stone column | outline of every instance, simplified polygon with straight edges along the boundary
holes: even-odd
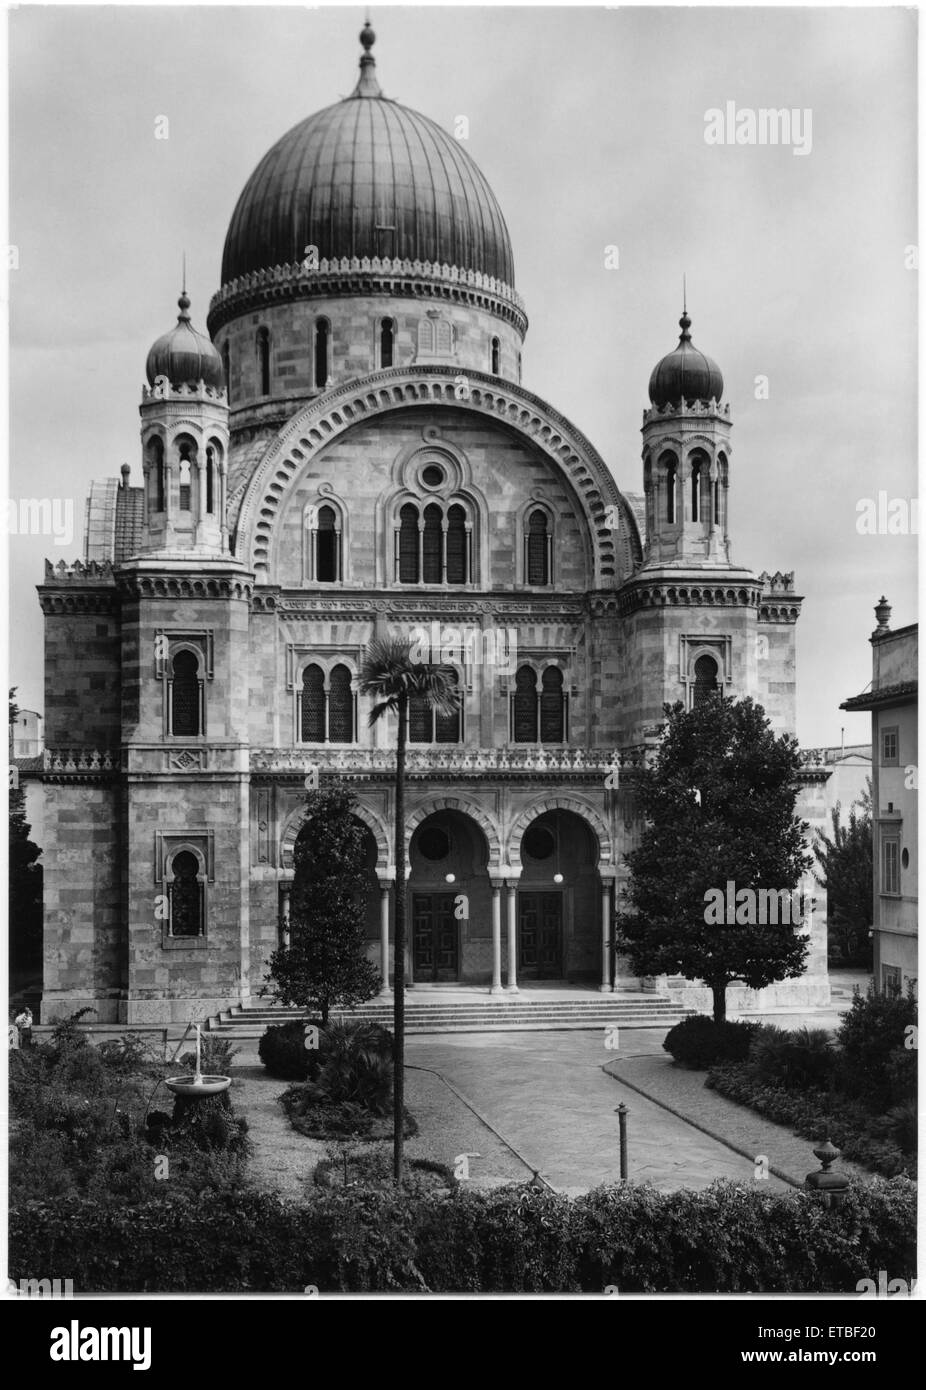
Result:
[[[507,895],[508,957],[508,975],[507,992],[512,995],[520,992],[517,983],[517,887],[520,870],[516,875],[509,874],[505,880]]]
[[[601,981],[599,993],[612,993],[611,976],[611,926],[612,922],[611,901],[611,888],[616,871],[611,866],[599,866],[599,873],[601,888]]]
[[[502,883],[493,879],[491,884],[492,898],[492,942],[493,964],[492,982],[489,994],[496,995],[502,995],[504,991],[502,984],[501,916],[501,895]]]
[[[379,875],[380,899],[380,965],[382,981],[379,997],[384,999],[393,997],[389,981],[390,976],[389,943],[390,900],[394,875]]]
[[[281,945],[286,949],[290,943],[290,912],[291,882],[281,883],[280,892]]]

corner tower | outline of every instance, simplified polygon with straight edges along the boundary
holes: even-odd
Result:
[[[730,566],[731,555],[728,519],[729,466],[731,421],[729,404],[722,404],[723,378],[717,363],[694,347],[690,333],[691,321],[685,309],[678,325],[682,330],[677,347],[655,366],[649,382],[650,409],[644,412],[643,450],[647,540],[644,563],[662,566]]]

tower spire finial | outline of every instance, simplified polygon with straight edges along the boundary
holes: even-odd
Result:
[[[189,323],[190,319],[189,310],[191,302],[187,294],[186,283],[186,254],[184,249],[182,256],[182,292],[177,304],[180,310],[178,318],[178,323]]]
[[[382,93],[375,76],[376,61],[371,52],[376,36],[370,22],[368,13],[359,37],[363,52],[359,60],[360,76],[351,98],[374,98],[381,97]]]
[[[683,272],[683,314],[679,321],[679,325],[682,330],[680,337],[680,343],[686,343],[691,341],[690,333],[691,321],[687,312],[687,276]]]

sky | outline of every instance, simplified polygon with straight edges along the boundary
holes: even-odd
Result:
[[[916,534],[917,276],[909,248],[916,244],[916,13],[911,9],[373,8],[378,77],[385,93],[453,130],[457,115],[469,118],[468,151],[484,171],[506,216],[529,320],[522,383],[584,431],[627,491],[642,492],[641,425],[651,367],[676,344],[684,274],[694,342],[720,364],[733,420],[730,505],[733,560],[756,571],[793,571],[805,606],[797,628],[797,737],[807,747],[870,740],[870,717],[838,709],[870,682],[873,605],[886,594],[896,627],[916,621]],[[219,276],[225,232],[238,195],[261,156],[292,124],[349,93],[355,82],[363,7],[22,7],[9,12],[10,230],[20,263],[10,276],[10,497],[56,499],[60,522],[73,507],[74,540],[11,534],[11,683],[22,707],[42,709],[42,623],[34,586],[42,580],[43,557],[74,559],[82,554],[84,501],[90,482],[131,464],[133,484],[141,483],[138,406],[148,347],[174,323],[184,251],[194,324],[202,328]],[[705,135],[731,102],[735,113],[782,107],[802,113],[792,145],[709,143]],[[860,534],[867,500],[876,516],[880,510],[907,533]]]

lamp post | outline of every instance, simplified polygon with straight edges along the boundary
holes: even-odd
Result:
[[[625,1103],[621,1102],[615,1112],[619,1116],[620,1174],[621,1182],[626,1182],[628,1178],[627,1128],[627,1117],[629,1110]]]

